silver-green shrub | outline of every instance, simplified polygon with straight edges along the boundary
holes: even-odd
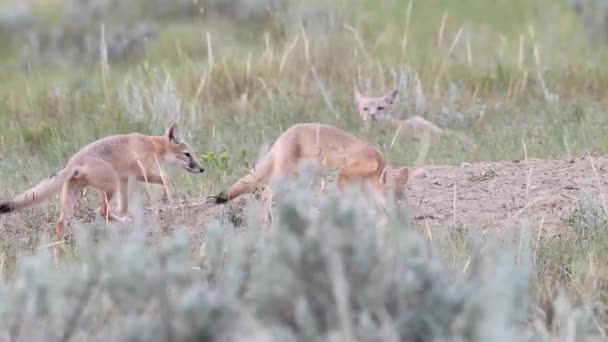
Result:
[[[465,266],[446,263],[442,254],[447,252],[413,227],[403,210],[390,201],[386,221],[358,190],[340,196],[333,190],[323,196],[308,189],[310,178],[304,178],[294,187],[280,181],[275,187],[276,206],[270,228],[260,223],[258,206],[253,205],[246,220],[247,229],[237,229],[220,218],[208,226],[205,242],[193,241],[184,229],[157,243],[148,241],[145,227],[129,229],[103,229],[95,242],[88,233],[77,236],[71,253],[56,260],[51,248],[42,248],[34,255],[21,258],[16,270],[0,287],[0,340],[10,341],[338,341],[504,341],[585,339],[583,332],[590,333],[587,317],[562,304],[551,328],[533,314],[535,305],[530,290],[532,270],[528,233],[516,238],[513,247],[509,239],[473,240],[471,257]]]

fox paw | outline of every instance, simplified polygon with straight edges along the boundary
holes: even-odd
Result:
[[[129,224],[133,222],[133,220],[130,216],[126,215],[126,216],[119,217],[117,218],[118,222],[122,223],[123,224]]]
[[[208,196],[207,198],[213,202],[215,204],[222,204],[228,202],[228,199],[224,192],[221,192],[220,194],[213,196]]]

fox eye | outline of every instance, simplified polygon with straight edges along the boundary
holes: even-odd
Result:
[[[384,107],[383,106],[379,106],[378,109],[380,111],[384,110]]]
[[[192,158],[190,153],[189,152],[185,152],[184,155],[188,158]]]

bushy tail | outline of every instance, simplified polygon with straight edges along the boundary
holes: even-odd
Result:
[[[275,147],[273,146],[269,152],[264,157],[264,158],[257,163],[251,172],[236,182],[227,189],[216,196],[211,196],[215,199],[216,203],[222,203],[226,202],[251,191],[259,184],[268,180],[272,172],[275,159]]]
[[[43,202],[60,191],[62,187],[68,180],[79,173],[76,168],[68,166],[56,174],[40,182],[29,190],[16,196],[11,201],[0,202],[0,214],[7,213],[36,205]]]

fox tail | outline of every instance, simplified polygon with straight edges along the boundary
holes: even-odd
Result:
[[[60,191],[63,185],[79,173],[77,168],[68,166],[54,175],[43,180],[29,190],[18,195],[11,200],[7,201],[0,201],[0,214],[4,214],[36,205],[43,202]]]
[[[274,145],[263,159],[259,161],[250,173],[240,179],[239,180],[216,196],[212,196],[216,203],[224,203],[251,191],[261,183],[267,181],[272,172],[275,160]]]

